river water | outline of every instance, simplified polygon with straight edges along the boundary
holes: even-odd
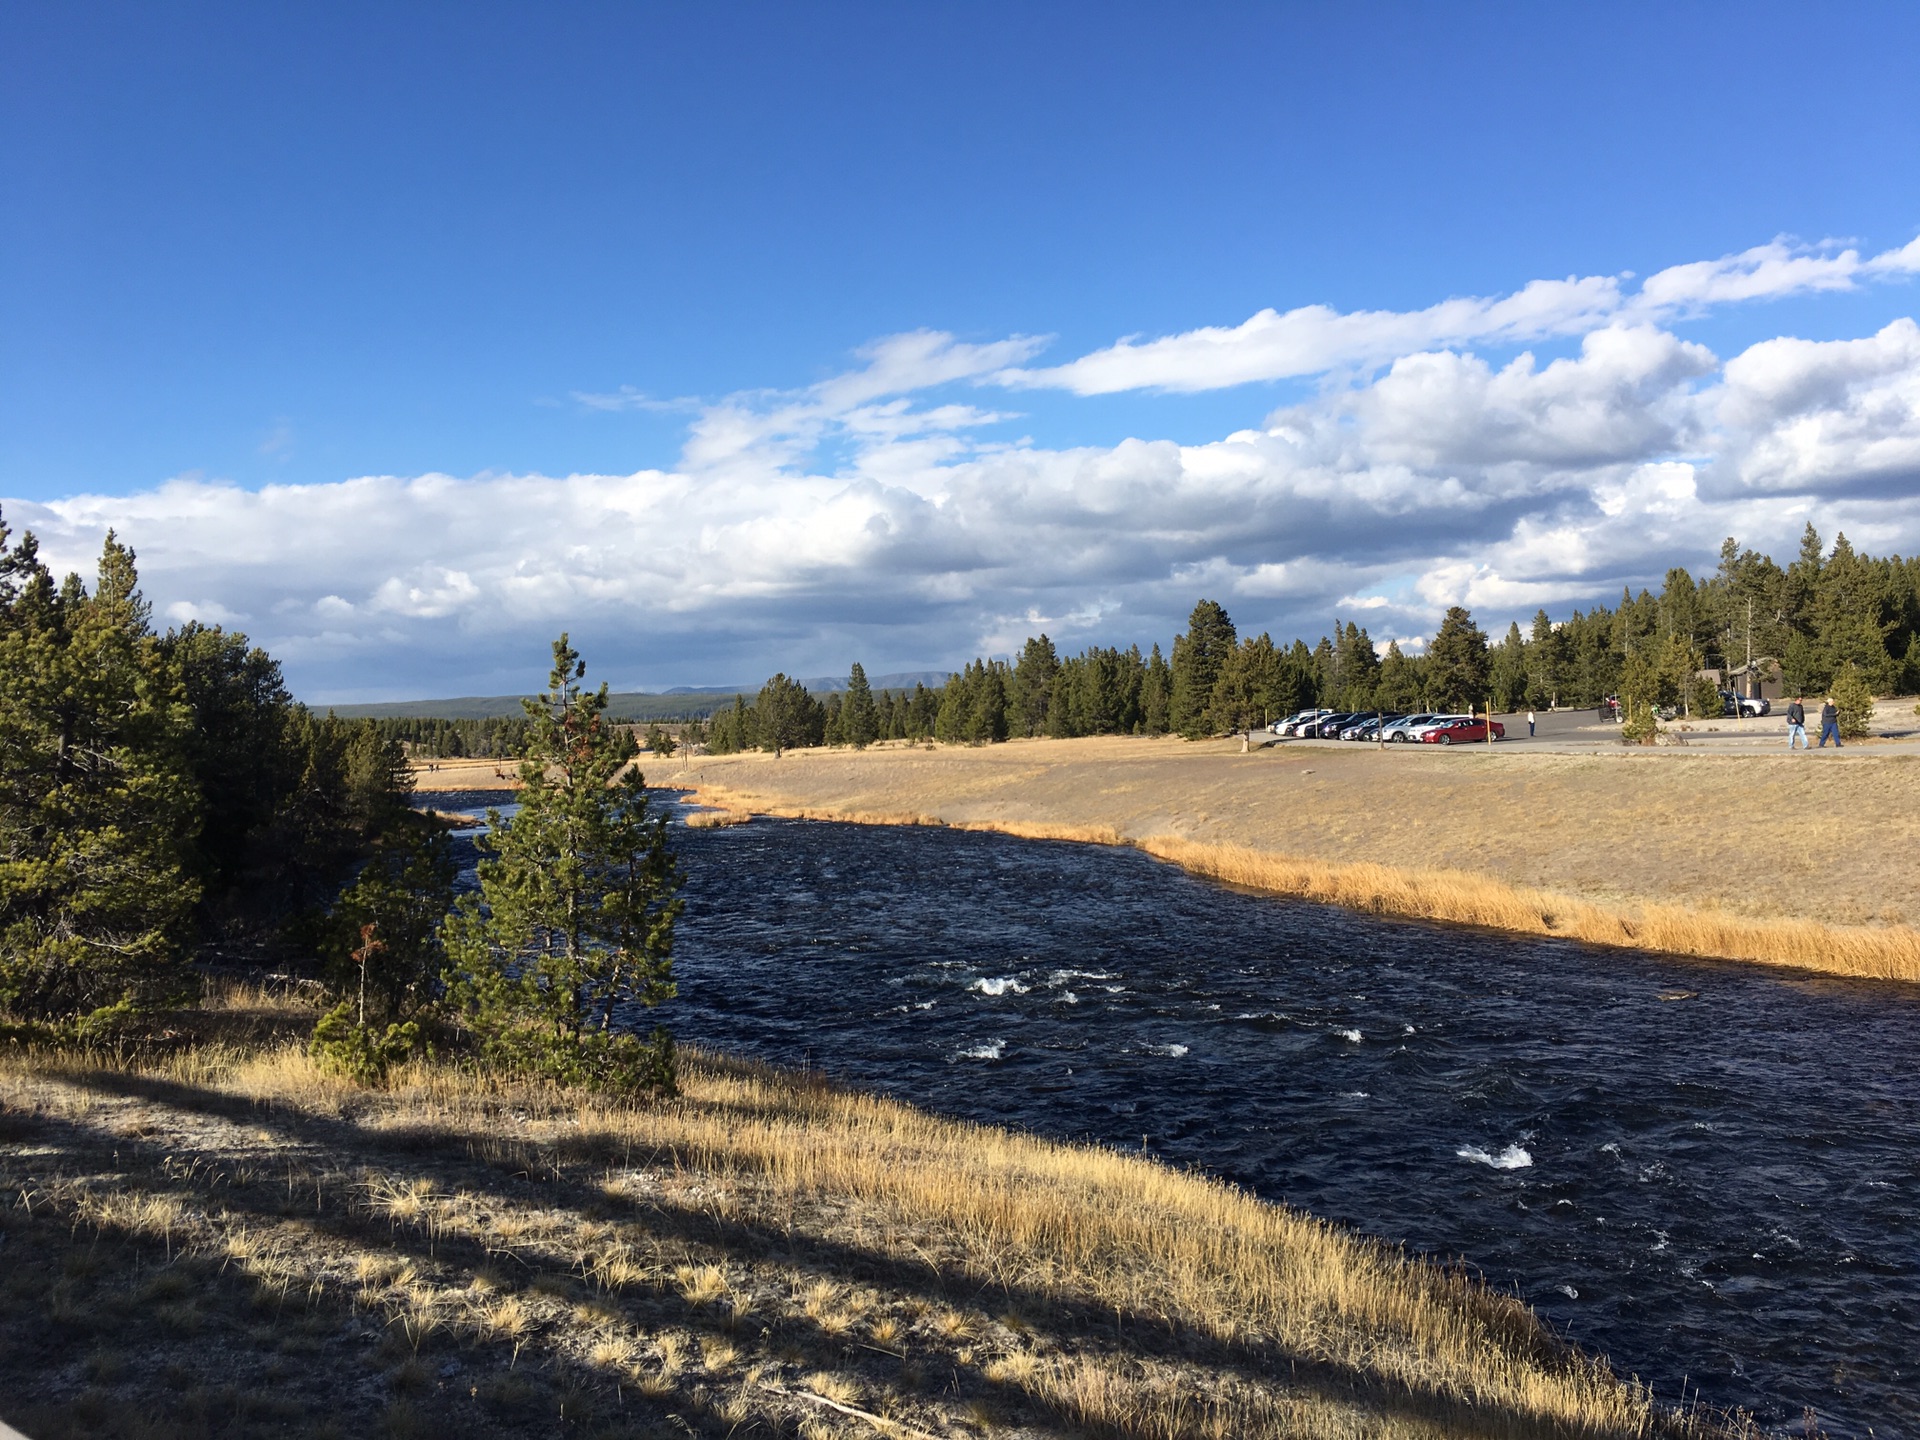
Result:
[[[1766,1426],[1796,1425],[1809,1405],[1833,1436],[1920,1434],[1920,1254],[1911,1201],[1920,1190],[1920,1004],[1907,989],[1411,923],[1231,891],[1129,851],[946,830],[762,821],[677,835],[689,882],[675,959],[681,994],[665,1016],[681,1040],[799,1066],[953,1115],[1137,1150],[1215,1173],[1260,1194],[1442,1258],[1461,1258],[1526,1299],[1562,1334],[1654,1385],[1657,1398],[1749,1410]]]

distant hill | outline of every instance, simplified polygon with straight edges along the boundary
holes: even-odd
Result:
[[[320,707],[344,718],[457,719],[519,718],[522,714],[521,696],[463,697]],[[609,717],[627,721],[664,721],[704,719],[732,701],[734,691],[660,694],[633,693],[609,694]]]
[[[662,693],[627,692],[609,694],[609,718],[630,721],[665,721],[705,719],[731,703],[736,695],[754,696],[761,687],[754,685],[674,688]],[[521,716],[520,696],[446,698],[317,707],[344,718],[455,719],[480,719]],[[927,670],[880,675],[869,679],[873,690],[911,690],[916,683],[934,688],[945,683],[949,672]],[[818,695],[845,691],[846,676],[805,678],[800,682]]]
[[[930,688],[936,688],[945,684],[951,672],[943,670],[923,670],[869,676],[869,687],[876,691],[889,690],[911,690],[915,684],[922,684]],[[847,676],[805,678],[800,681],[809,691],[821,694],[843,692],[847,687]]]

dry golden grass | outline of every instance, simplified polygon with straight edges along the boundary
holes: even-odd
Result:
[[[1198,874],[1246,888],[1329,903],[1369,912],[1476,925],[1525,934],[1560,936],[1600,944],[1642,948],[1675,954],[1783,964],[1854,976],[1920,981],[1920,932],[1909,926],[1837,926],[1806,920],[1757,918],[1671,906],[1613,907],[1455,871],[1402,869],[1369,863],[1335,864],[1263,853],[1246,847],[1155,837],[1136,842],[1138,849]],[[1113,843],[1090,834],[1071,837]]]
[[[0,1182],[21,1199],[3,1214],[8,1256],[34,1256],[0,1282],[0,1411],[43,1439],[100,1432],[114,1405],[161,1417],[186,1405],[234,1409],[233,1433],[366,1433],[406,1421],[431,1433],[548,1434],[562,1413],[607,1434],[724,1433],[975,1434],[981,1421],[1038,1436],[1217,1437],[1639,1436],[1712,1430],[1657,1411],[1642,1392],[1554,1340],[1517,1301],[1222,1184],[1133,1157],[958,1123],[800,1078],[693,1056],[680,1100],[641,1108],[421,1063],[375,1094],[319,1071],[297,1046],[205,1047],[135,1062],[17,1049],[0,1053]],[[75,1344],[134,1355],[77,1400],[61,1375]],[[370,1363],[387,1375],[384,1392],[348,1383]],[[122,1133],[137,1112],[144,1138]]]
[[[773,763],[756,756],[690,760],[674,778],[707,805],[784,817],[993,830],[1030,838],[1127,845],[1228,884],[1376,912],[1706,957],[1790,965],[1854,976],[1920,981],[1914,854],[1920,852],[1920,763],[1905,756],[1824,757],[1613,755],[1584,757],[1505,751],[1442,755],[1325,748],[1243,756],[1227,745],[1115,739],[916,751],[802,752]],[[1424,863],[1383,863],[1378,857],[1420,857]]]

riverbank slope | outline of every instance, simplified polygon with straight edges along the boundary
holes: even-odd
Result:
[[[1242,755],[1238,741],[1105,738],[968,747],[885,747],[643,761],[650,783],[687,787],[720,811],[994,828],[1018,834],[1132,844],[1183,866],[1233,883],[1390,913],[1709,956],[1795,964],[1838,972],[1920,981],[1920,757],[1862,750],[1810,755],[1709,755],[1662,749],[1574,755],[1511,747],[1277,745]]]
[[[390,1091],[362,1091],[317,1070],[303,1051],[314,1010],[296,999],[230,987],[178,1023],[170,1052],[126,1059],[0,1047],[0,1180],[17,1200],[0,1212],[0,1415],[38,1439],[200,1435],[784,1435],[1193,1437],[1611,1437],[1727,1433],[1653,1411],[1643,1395],[1549,1335],[1525,1307],[1468,1279],[1154,1161],[949,1121],[799,1076],[690,1056],[681,1099],[639,1108],[429,1063],[409,1067]]]

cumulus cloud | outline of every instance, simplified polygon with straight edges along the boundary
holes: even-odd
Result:
[[[801,389],[740,392],[696,410],[678,464],[621,475],[378,476],[253,491],[187,478],[135,495],[6,505],[8,521],[36,529],[55,562],[84,569],[110,525],[138,548],[148,590],[167,619],[242,625],[287,662],[297,687],[317,698],[515,689],[540,669],[542,641],[569,627],[615,683],[756,682],[773,669],[830,674],[857,657],[884,671],[1009,650],[1041,628],[1068,645],[1169,639],[1199,594],[1221,598],[1244,624],[1313,638],[1344,617],[1417,646],[1447,604],[1466,603],[1490,623],[1615,596],[1676,564],[1707,565],[1722,536],[1788,550],[1809,517],[1875,549],[1915,549],[1920,529],[1920,327],[1904,318],[1858,340],[1769,339],[1725,360],[1673,330],[1699,308],[1775,294],[1839,289],[1920,268],[1920,242],[1864,260],[1852,250],[1775,245],[1658,274],[1631,291],[1617,280],[1544,282],[1495,301],[1455,301],[1407,315],[1290,312],[1253,326],[1115,346],[1086,359],[1068,388],[1122,388],[1378,362],[1221,438],[1191,445],[1149,435],[1059,449],[1005,436],[1015,413],[976,403],[982,391],[1060,382],[1027,367],[1046,342],[1023,335],[979,344],[928,330],[874,341],[846,372]],[[1578,335],[1578,352],[1544,363],[1512,346],[1539,334]]]
[[[1319,374],[1338,368],[1376,366],[1418,349],[1526,343],[1554,336],[1576,335],[1620,317],[1655,324],[1725,303],[1779,298],[1798,293],[1854,289],[1860,282],[1920,272],[1920,240],[1865,260],[1853,248],[1801,247],[1779,240],[1734,255],[1662,269],[1634,290],[1621,277],[1601,276],[1532,281],[1509,296],[1456,298],[1413,312],[1367,311],[1343,313],[1315,304],[1281,313],[1268,308],[1234,327],[1211,326],[1146,341],[1134,336],[1061,365],[1041,368],[1011,367],[996,378],[1011,386],[1064,388],[1082,396],[1145,389],[1184,393]]]
[[[1716,412],[1725,429],[1724,468],[1727,482],[1735,488],[1780,493],[1813,491],[1912,495],[1920,486],[1920,326],[1903,317],[1867,339],[1820,342],[1783,338],[1762,342],[1729,362]]]

